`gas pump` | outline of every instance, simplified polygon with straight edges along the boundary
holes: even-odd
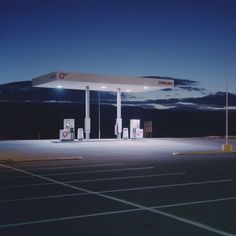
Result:
[[[132,139],[136,139],[143,138],[143,129],[140,129],[140,120],[138,119],[131,119],[130,122],[130,138]]]
[[[61,129],[59,133],[60,137],[60,140],[63,141],[73,141],[75,137],[75,120],[73,119],[64,119],[64,126],[62,130]]]

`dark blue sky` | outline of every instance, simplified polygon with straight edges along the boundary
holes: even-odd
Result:
[[[150,0],[119,0],[115,1],[93,0],[0,0],[0,84],[14,81],[29,80],[33,77],[53,71],[60,70],[79,72],[89,72],[106,74],[138,76],[149,75],[169,76],[175,78],[191,80],[199,82],[199,86],[207,89],[207,93],[220,91],[224,90],[224,62],[230,62],[230,73],[236,74],[236,0],[228,0]],[[203,95],[197,91],[190,91],[191,95],[184,90],[171,95],[175,97],[179,96],[186,97]],[[236,93],[236,76],[231,75],[231,92]]]

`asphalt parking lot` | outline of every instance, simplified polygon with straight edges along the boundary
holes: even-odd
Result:
[[[96,159],[42,161],[26,162],[7,162],[0,164],[0,235],[86,235],[120,235],[206,235],[236,235],[236,187],[235,183],[236,171],[236,155],[215,155],[211,154],[199,157],[180,156],[169,159],[156,159],[134,158],[125,160],[124,158]]]

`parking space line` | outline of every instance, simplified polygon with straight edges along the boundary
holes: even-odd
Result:
[[[119,166],[126,165],[126,163],[100,163],[98,164],[94,164],[80,165],[82,164],[78,165],[70,166],[51,167],[35,168],[27,168],[26,170],[34,171],[43,170],[51,170],[64,169],[83,168],[94,167],[98,167],[115,166]],[[25,169],[24,167],[23,169]]]
[[[90,195],[87,193],[82,192],[82,193],[65,194],[51,195],[42,196],[34,197],[21,198],[5,200],[1,200],[0,203],[1,204],[15,202],[28,201],[35,200],[52,199],[57,198],[61,198],[77,196],[86,195]]]
[[[167,208],[172,207],[185,206],[190,205],[203,204],[216,202],[227,201],[232,200],[236,200],[236,197],[228,197],[224,198],[220,198],[214,199],[202,200],[198,201],[186,202],[182,203],[170,204],[158,206],[152,207],[152,208],[156,209]]]
[[[112,190],[102,191],[102,193],[108,193],[123,192],[130,191],[145,190],[161,188],[175,187],[186,186],[200,185],[204,184],[221,183],[230,182],[234,180],[232,179],[223,179],[219,180],[206,181],[194,182],[190,182],[177,184],[159,185],[154,186],[138,187],[134,188],[118,189]]]
[[[48,176],[61,175],[59,176],[63,175],[67,175],[80,174],[97,173],[114,172],[130,171],[141,170],[154,169],[155,167],[150,166],[148,167],[142,167],[126,168],[113,169],[103,170],[96,170],[88,171],[76,172],[60,173],[46,174],[42,176]]]
[[[64,217],[47,219],[43,220],[31,221],[10,224],[0,225],[0,228],[5,228],[21,226],[34,224],[38,224],[54,222],[70,220],[78,219],[83,218],[96,217],[109,215],[120,214],[128,213],[133,212],[142,211],[144,210],[139,208],[136,208],[132,209],[115,211],[109,211],[96,213],[88,214],[73,216]],[[191,202],[175,204],[163,205],[151,207],[150,208],[154,209],[158,209],[171,207],[187,205],[191,205],[207,203],[224,201],[231,200],[236,200],[236,197],[231,197],[227,198],[223,198],[207,200]],[[229,233],[225,235],[234,235]]]
[[[42,161],[35,161],[19,162],[11,163],[11,166],[18,168],[31,167],[39,167],[53,166],[53,167],[58,165],[59,166],[63,165],[63,166],[67,165],[71,165],[81,163],[81,165],[84,164],[98,164],[113,163],[106,160],[98,160],[100,161],[94,160],[95,161],[87,160],[51,160],[44,160]],[[85,162],[87,163],[84,163]]]
[[[81,163],[83,161],[78,159],[73,160],[67,159],[68,160],[64,159],[56,160],[57,159],[52,160],[48,159],[50,160],[37,160],[33,161],[17,162],[13,162],[10,166],[22,168],[27,167],[41,167],[48,166],[63,165],[67,164],[69,165],[77,163]]]
[[[129,176],[117,177],[104,178],[90,179],[80,180],[64,182],[67,183],[78,183],[95,182],[101,181],[118,180],[130,179],[143,178],[158,177],[167,176],[184,175],[188,173],[186,172],[174,172],[170,173],[164,173],[158,174],[142,175]]]
[[[142,175],[130,176],[116,177],[104,178],[90,179],[78,180],[62,182],[68,184],[75,183],[79,183],[96,182],[103,181],[120,180],[129,179],[144,178],[157,177],[166,176],[183,175],[188,174],[185,172],[175,172],[171,173],[156,174],[148,175]],[[21,187],[29,187],[38,186],[51,185],[56,184],[52,182],[48,182],[49,183],[26,184],[20,185],[13,185],[0,187],[0,189],[18,188]],[[45,177],[46,176],[40,175],[41,177]]]
[[[135,208],[133,209],[124,210],[114,211],[109,211],[96,213],[88,214],[74,216],[55,218],[47,219],[43,220],[31,221],[23,222],[19,223],[11,224],[0,225],[0,228],[4,228],[20,226],[33,224],[37,224],[54,222],[70,220],[84,218],[94,217],[110,215],[117,214],[129,213],[130,212],[142,211],[144,210],[139,208]],[[225,198],[222,198],[205,200],[189,202],[179,203],[175,204],[171,204],[156,206],[151,207],[149,208],[155,209],[159,209],[173,207],[189,205],[202,204],[216,202],[227,201],[232,200],[236,200],[236,197],[229,197]],[[80,195],[84,195],[88,193],[86,193],[78,194]],[[77,194],[70,194],[73,195],[79,195]]]
[[[143,167],[125,168],[110,169],[104,170],[96,170],[88,171],[72,172],[60,173],[44,174],[40,176],[46,176],[67,175],[80,174],[97,173],[115,172],[130,171],[141,170],[154,169],[155,167],[150,166],[148,167]],[[1,178],[1,180],[11,179],[28,178],[32,178],[32,176],[28,176],[22,175],[20,176],[18,176]]]
[[[199,185],[203,184],[220,183],[230,182],[234,180],[230,179],[223,179],[221,180],[204,181],[196,182],[191,182],[176,184],[161,185],[151,186],[142,187],[130,188],[116,189],[112,190],[96,191],[98,193],[109,193],[122,192],[133,191],[144,190],[162,188],[179,187],[184,186]],[[56,198],[60,198],[78,196],[85,195],[89,195],[89,193],[76,193],[72,194],[65,194],[53,195],[34,197],[22,198],[6,200],[1,200],[0,203],[5,203],[16,202],[34,200],[39,200]],[[223,200],[230,200],[230,198],[223,198]],[[185,203],[180,203],[183,204]]]
[[[38,224],[55,222],[62,221],[79,219],[83,218],[94,217],[104,216],[108,215],[121,214],[133,212],[142,211],[146,210],[146,209],[136,208],[134,209],[123,210],[117,211],[110,211],[97,213],[81,215],[65,217],[57,218],[53,218],[49,219],[32,221],[16,223],[10,224],[0,225],[0,228],[5,228],[21,226],[27,225]],[[172,214],[165,213],[166,215],[171,216],[172,219],[174,217],[174,219],[182,222],[190,224],[199,228],[201,228],[211,232],[213,232],[219,235],[226,236],[235,236],[235,234],[232,234],[225,231],[220,230],[204,224],[190,220],[188,220],[182,217],[179,217]],[[149,208],[147,209],[152,209],[153,208]]]
[[[199,222],[182,217],[169,213],[155,209],[151,209],[153,210],[157,213],[164,216],[168,217],[172,219],[174,219],[183,223],[189,224],[189,225],[197,227],[216,234],[224,236],[235,236],[235,234],[230,233],[216,228]]]
[[[55,218],[47,219],[43,220],[29,221],[25,222],[17,223],[10,224],[0,225],[0,229],[3,228],[15,227],[20,226],[36,224],[48,223],[62,221],[78,219],[83,218],[94,217],[110,215],[116,214],[127,213],[136,211],[140,211],[143,209],[135,208],[137,209],[133,209],[114,211],[109,211],[97,213],[81,215],[65,217]]]
[[[2,166],[9,169],[13,169],[20,172],[48,181],[57,184],[73,189],[87,193],[90,193],[94,195],[99,197],[117,202],[122,203],[126,205],[153,213],[159,215],[164,216],[171,219],[184,223],[203,229],[220,235],[227,236],[233,236],[233,234],[223,231],[218,229],[199,222],[191,220],[188,219],[183,217],[177,216],[173,214],[158,210],[159,209],[153,209],[149,207],[129,201],[115,197],[110,196],[105,194],[95,192],[84,188],[78,187],[65,183],[46,177],[26,171],[9,166],[2,164],[0,164],[0,166]]]

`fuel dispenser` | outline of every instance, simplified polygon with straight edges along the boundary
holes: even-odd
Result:
[[[61,129],[59,133],[60,137],[60,140],[63,141],[73,141],[75,137],[75,120],[73,119],[64,119],[64,126],[62,130]]]
[[[138,119],[131,119],[130,122],[130,138],[133,139],[138,139],[143,138],[143,129],[140,129],[140,120]]]

